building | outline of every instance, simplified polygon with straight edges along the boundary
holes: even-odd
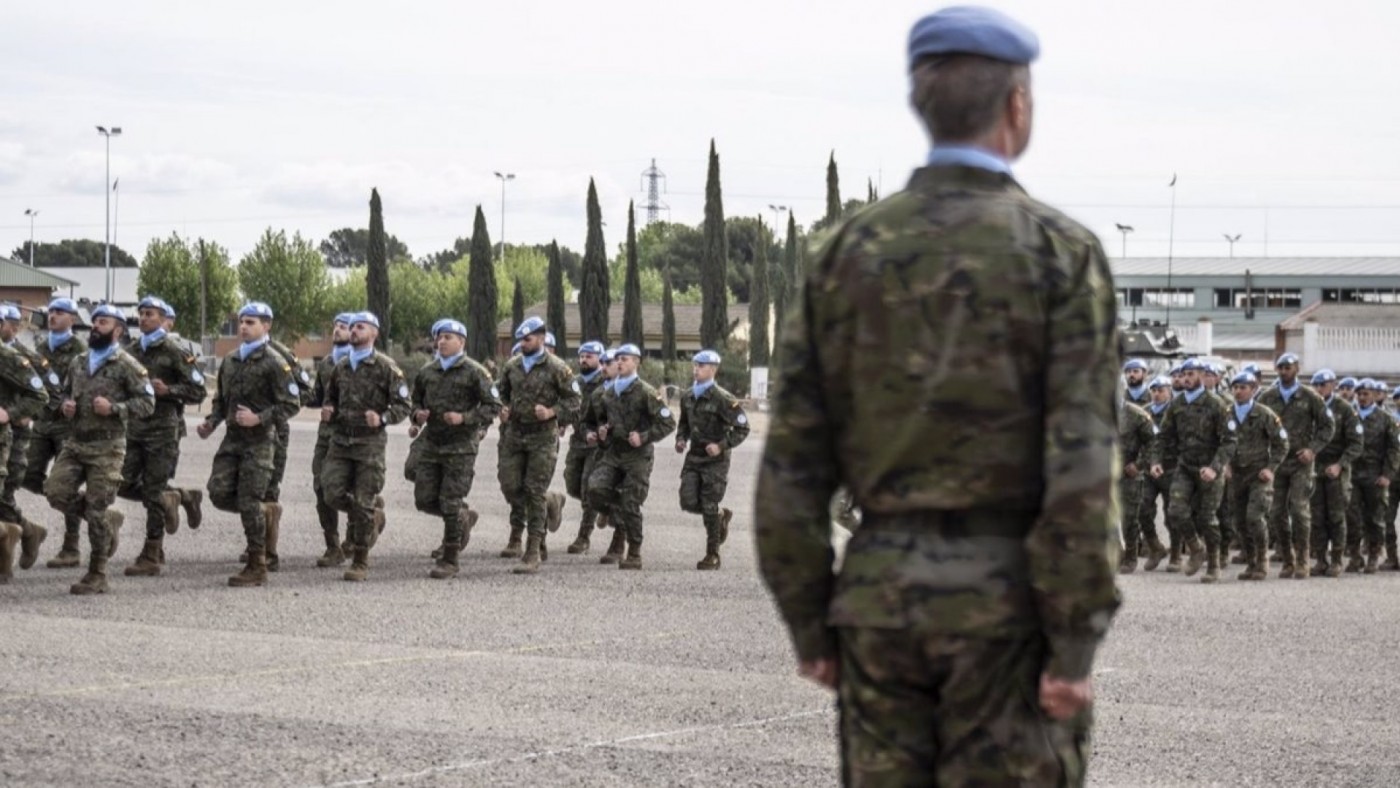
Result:
[[[62,294],[82,302],[97,304],[107,301],[106,267],[43,267],[35,269],[69,281],[68,291]],[[125,310],[134,308],[140,301],[137,284],[140,268],[114,268],[110,269],[112,282],[110,303]]]
[[[676,347],[680,358],[687,358],[702,349],[700,341],[701,305],[673,304],[676,327]],[[648,358],[660,358],[662,345],[662,306],[658,304],[642,304],[642,313],[644,350]],[[585,340],[580,335],[581,317],[578,303],[565,303],[565,318],[567,332],[566,345],[573,352]],[[730,336],[744,339],[748,334],[748,304],[730,304],[727,309],[730,320]],[[501,357],[508,356],[514,342],[514,325],[510,319],[499,322],[497,327],[498,353]],[[620,302],[610,305],[608,326],[614,334],[611,338],[612,343],[636,342],[638,338],[617,336],[623,322],[623,306]],[[536,303],[525,310],[526,315],[547,316],[547,303]]]
[[[1306,372],[1328,367],[1341,376],[1375,377],[1393,384],[1400,382],[1400,304],[1339,303],[1323,301],[1312,305],[1280,322],[1276,329],[1277,352],[1291,352],[1299,355],[1301,368]]]
[[[59,295],[68,295],[76,284],[72,279],[24,264],[8,258],[0,257],[0,302],[11,303],[20,306],[22,310],[43,311],[52,298]]]

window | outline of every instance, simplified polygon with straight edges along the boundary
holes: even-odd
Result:
[[[1393,288],[1345,288],[1341,289],[1324,289],[1322,293],[1322,301],[1332,303],[1354,303],[1393,304],[1400,303],[1400,292]]]
[[[1239,288],[1231,289],[1218,287],[1214,292],[1214,303],[1216,308],[1229,309],[1244,309],[1251,306],[1256,309],[1264,308],[1273,309],[1301,309],[1301,289],[1267,288],[1257,288],[1250,290]]]
[[[1182,308],[1191,308],[1195,306],[1195,290],[1188,288],[1126,288],[1117,290],[1117,301],[1119,306],[1135,307]]]

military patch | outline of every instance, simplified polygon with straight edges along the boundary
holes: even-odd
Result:
[[[60,384],[60,381],[58,377],[55,372],[49,371],[47,378],[49,383],[56,386]]]
[[[671,418],[671,412],[668,407],[664,407],[659,411],[659,415],[663,418]]]
[[[309,384],[309,378],[308,373],[304,370],[299,370],[299,380],[304,384]]]
[[[31,387],[36,390],[39,390],[43,388],[43,382],[40,378],[36,375],[31,377],[30,382]]]
[[[1329,420],[1334,419],[1334,415],[1330,409],[1329,409],[1324,408],[1325,411]]]
[[[579,384],[577,380],[574,380],[571,385],[573,392],[577,394],[581,393],[581,389]]]
[[[1362,424],[1358,422],[1355,428],[1356,433],[1359,435],[1364,435],[1364,428]]]
[[[148,380],[144,386],[144,390],[148,396],[154,396],[155,393],[152,385]]]
[[[498,399],[500,395],[497,386],[493,385],[490,390],[491,396]]]
[[[1154,424],[1152,428],[1154,436],[1155,435],[1161,434],[1160,433],[1159,427]]]
[[[194,382],[198,384],[203,384],[205,381],[204,377],[197,368],[191,371],[191,377]]]
[[[289,392],[292,396],[300,396],[300,389],[296,382],[290,382],[287,387]]]
[[[747,425],[748,421],[746,414],[740,413],[736,418],[736,422],[740,425]]]
[[[1286,429],[1280,427],[1279,434],[1280,438],[1287,440],[1288,436]]]
[[[401,384],[398,390],[398,393],[401,398],[407,398],[409,395],[409,390],[406,384]]]
[[[1227,427],[1229,431],[1233,432],[1237,430],[1237,423],[1232,419],[1227,422]]]

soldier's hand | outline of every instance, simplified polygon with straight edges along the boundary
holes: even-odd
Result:
[[[1267,469],[1263,469],[1258,475],[1259,481],[1266,483],[1272,483],[1274,479],[1274,473]]]
[[[1390,478],[1383,476],[1379,476],[1376,481],[1376,486],[1383,488],[1387,488],[1390,486],[1391,482]]]
[[[1314,453],[1310,449],[1306,449],[1299,450],[1295,455],[1299,462],[1303,464],[1310,464],[1314,461],[1315,457]]]
[[[1232,479],[1233,475],[1231,466],[1227,465],[1223,470],[1223,474],[1224,478],[1228,481]]]
[[[711,443],[706,446],[705,450],[707,455],[712,457],[719,456],[722,452],[722,447],[716,443]]]
[[[258,426],[261,422],[257,413],[253,411],[245,405],[239,405],[235,413],[235,421],[239,426],[247,428]]]
[[[413,423],[419,425],[425,424],[431,416],[431,412],[427,409],[419,409],[414,411],[412,419]]]
[[[364,414],[364,418],[366,425],[372,428],[377,428],[381,426],[383,422],[379,413],[375,411],[366,411]]]
[[[322,406],[320,420],[323,422],[328,423],[332,421],[335,413],[335,407],[331,405]]]
[[[1207,467],[1203,467],[1200,471],[1199,475],[1202,481],[1209,483],[1214,481],[1218,478],[1218,474],[1214,469]]]
[[[1063,721],[1070,719],[1088,707],[1093,701],[1092,679],[1088,678],[1077,681],[1055,678],[1043,673],[1040,680],[1039,697],[1042,710],[1054,720]]]
[[[1339,479],[1342,469],[1339,463],[1328,466],[1325,470],[1326,476],[1331,479]]]
[[[408,429],[408,435],[411,439],[417,437],[420,432],[420,428],[416,425],[410,425]]]
[[[585,437],[585,441],[589,446],[593,446],[597,444],[599,440],[598,433],[594,432],[588,432]]]
[[[152,387],[156,395],[161,396],[169,395],[170,390],[169,386],[163,380],[157,379],[152,379],[151,382]]]
[[[1135,479],[1138,477],[1139,473],[1138,469],[1135,463],[1128,463],[1123,468],[1123,474],[1126,478]]]
[[[443,414],[443,419],[446,424],[453,426],[457,426],[464,423],[465,419],[462,413],[458,412],[448,412]]]
[[[21,419],[17,424],[23,428],[28,428],[32,426],[33,422],[32,418]]]
[[[839,662],[834,658],[828,658],[800,661],[798,671],[799,676],[803,677],[831,690],[836,690],[839,679]]]
[[[507,423],[510,417],[510,407],[502,407],[499,413],[499,417],[500,423],[504,424]]]
[[[205,421],[196,426],[196,434],[202,439],[206,439],[213,433],[215,426],[207,421]]]
[[[64,416],[71,419],[76,413],[76,401],[69,399],[63,402],[61,406],[61,411]]]
[[[640,448],[643,442],[641,435],[635,431],[628,434],[628,441],[629,445],[635,448]]]
[[[112,414],[113,410],[111,401],[105,397],[98,396],[93,398],[93,409],[96,414],[100,416],[108,416]]]
[[[539,404],[534,405],[534,414],[537,420],[542,421],[547,421],[555,417],[555,410]]]
[[[685,451],[687,443],[685,440],[680,440],[678,439],[675,444],[675,451],[678,453],[682,453]]]
[[[0,407],[0,425],[10,424],[10,416],[7,409]]]
[[[599,442],[606,442],[609,431],[608,425],[602,425],[596,433]]]
[[[1159,478],[1164,475],[1164,468],[1159,464],[1154,464],[1150,470],[1150,475],[1155,479]]]

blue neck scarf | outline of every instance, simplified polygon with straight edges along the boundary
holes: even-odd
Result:
[[[333,361],[336,363],[345,358],[349,355],[352,349],[351,345],[347,343],[342,345],[333,345],[331,354]]]
[[[101,350],[89,349],[89,374],[92,375],[114,354],[117,349],[116,342]]]
[[[456,363],[460,359],[463,357],[464,353],[460,352],[459,353],[447,358],[439,358],[439,362],[441,369],[445,371]]]
[[[1251,400],[1243,405],[1236,403],[1234,407],[1235,418],[1237,423],[1242,425],[1252,410],[1255,401]]]
[[[1170,405],[1170,401],[1159,403],[1154,402],[1149,404],[1149,408],[1154,415],[1159,414]]]
[[[70,340],[73,336],[71,330],[62,333],[54,332],[50,332],[47,337],[48,345],[51,351],[56,351],[61,346]]]
[[[610,378],[606,380],[602,385],[603,391],[612,391],[614,388],[616,382],[616,378]]]
[[[1136,387],[1128,387],[1127,390],[1132,400],[1136,401],[1141,399],[1147,391],[1148,385],[1146,382]]]
[[[1280,382],[1278,386],[1278,389],[1286,405],[1296,392],[1301,384],[1296,379],[1292,387],[1286,387]]]
[[[352,370],[356,370],[361,362],[370,357],[374,351],[373,345],[371,345],[361,350],[352,348],[348,356]]]
[[[524,369],[527,374],[532,370],[532,368],[543,361],[545,356],[546,352],[543,348],[532,354],[522,354],[522,360]]]
[[[269,340],[265,337],[259,341],[241,343],[239,348],[240,360],[246,360],[248,356],[258,349],[266,345]]]
[[[1359,415],[1362,420],[1364,420],[1370,416],[1376,409],[1376,405],[1370,405],[1372,406],[1365,407],[1358,410]]]
[[[166,329],[161,328],[147,334],[143,334],[140,338],[141,347],[144,350],[148,349],[150,345],[163,338],[167,335]]]
[[[601,368],[597,368],[591,372],[585,373],[581,373],[581,377],[584,382],[591,384],[601,372]]]
[[[637,378],[637,374],[635,373],[628,376],[616,378],[613,387],[615,393],[620,394],[624,393]]]
[[[1193,403],[1205,393],[1205,389],[1203,385],[1199,385],[1196,389],[1184,391],[1183,395],[1187,403]]]
[[[1011,170],[1008,162],[987,150],[967,145],[936,145],[929,153],[927,160],[928,166],[963,166],[976,168],[998,173],[1010,175]]]
[[[715,381],[713,379],[704,383],[698,382],[694,382],[692,389],[693,395],[698,398],[715,385]]]

